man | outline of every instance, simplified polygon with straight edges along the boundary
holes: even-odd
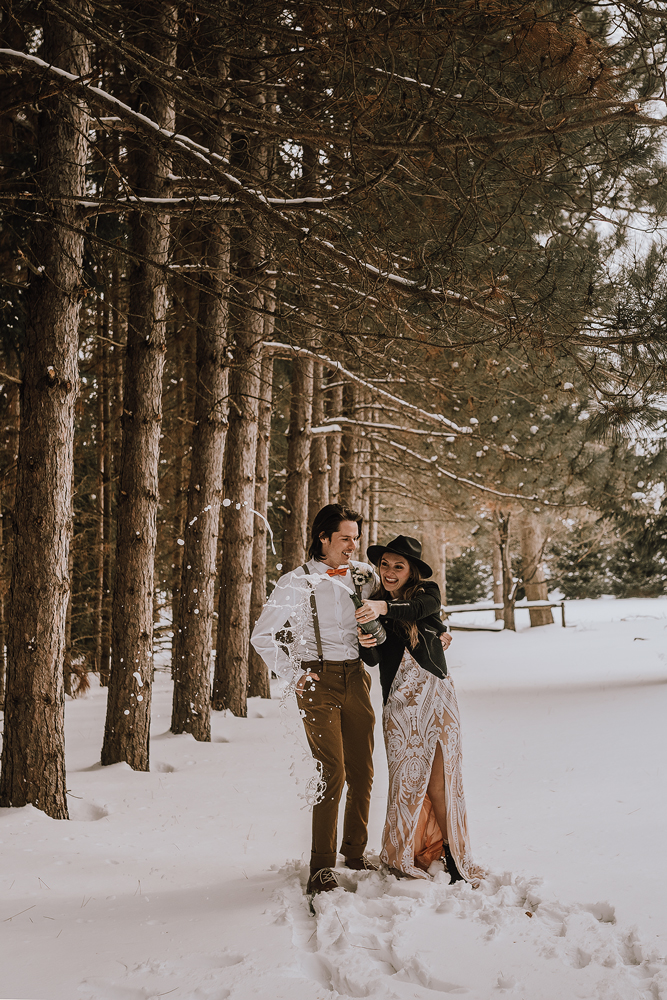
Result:
[[[309,562],[280,578],[255,627],[250,641],[267,666],[281,677],[292,679],[295,658],[303,672],[295,688],[311,752],[320,766],[325,789],[322,798],[313,807],[312,844],[308,893],[334,890],[339,885],[334,871],[337,855],[337,826],[338,808],[345,781],[348,785],[341,850],[347,867],[356,870],[377,870],[364,856],[373,772],[372,766],[374,715],[370,700],[370,678],[361,662],[352,592],[356,589],[362,598],[370,597],[378,581],[371,565],[350,561],[358,545],[362,516],[342,504],[328,504],[317,513],[312,526]],[[294,636],[292,659],[275,637],[288,622]]]

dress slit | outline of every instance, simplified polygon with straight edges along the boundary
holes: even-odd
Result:
[[[390,867],[415,878],[428,879],[429,875],[414,862],[416,858],[425,869],[442,855],[444,834],[459,872],[467,882],[477,882],[484,872],[474,864],[470,851],[466,809],[462,781],[462,762],[459,715],[454,687],[450,676],[440,679],[421,668],[406,649],[391,689],[383,715],[383,726],[389,771],[389,793],[381,859]],[[439,743],[442,755],[448,829],[440,831],[427,790]]]

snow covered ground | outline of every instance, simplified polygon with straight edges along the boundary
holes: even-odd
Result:
[[[280,710],[279,699],[252,702],[247,721],[216,713],[211,745],[169,734],[170,685],[160,673],[154,691],[151,773],[134,773],[125,765],[99,767],[106,692],[96,687],[86,698],[66,705],[70,822],[52,821],[33,808],[0,811],[0,998],[28,1000],[218,1000],[257,997],[314,1000],[343,996],[424,1000],[448,993],[483,1000],[504,996],[516,1000],[667,1000],[667,905],[665,847],[667,840],[667,600],[571,602],[567,624],[531,630],[518,618],[519,633],[456,632],[449,659],[461,703],[466,793],[475,855],[491,874],[477,891],[464,884],[399,882],[381,873],[341,874],[347,889],[316,898],[313,916],[301,891],[308,872],[309,814],[302,798],[309,772],[295,709]],[[369,845],[379,849],[386,792],[384,751],[379,731]]]

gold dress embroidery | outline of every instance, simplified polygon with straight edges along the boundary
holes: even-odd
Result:
[[[445,776],[445,790],[448,826],[445,836],[460,873],[468,882],[477,882],[485,873],[474,864],[470,851],[466,809],[463,789],[459,710],[451,676],[441,680],[420,667],[406,649],[383,711],[383,727],[389,772],[389,793],[381,859],[389,866],[415,878],[429,878],[424,869],[443,854],[443,835],[437,823],[427,792],[437,745],[441,745]],[[423,868],[414,864],[416,858]]]

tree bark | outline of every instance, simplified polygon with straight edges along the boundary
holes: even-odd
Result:
[[[359,481],[358,490],[360,496],[359,509],[364,518],[361,530],[359,556],[362,560],[366,558],[366,551],[370,542],[371,483],[371,452],[370,441],[363,426],[360,431],[357,476]],[[362,404],[367,401],[367,392],[363,389],[360,394],[360,407],[355,418],[366,424],[370,417],[370,410]]]
[[[260,389],[257,456],[256,463],[254,508],[260,515],[267,516],[269,481],[269,468],[272,402],[273,356],[267,353],[263,356]],[[267,534],[266,524],[258,516],[255,527],[252,568],[252,587],[250,616],[251,628],[256,623],[266,600]],[[271,698],[269,671],[261,657],[250,646],[249,665],[248,697]],[[265,339],[271,339],[267,333],[265,320]]]
[[[5,611],[6,599],[4,565],[5,531],[3,504],[3,492],[0,487],[0,571],[2,575],[0,582],[0,712],[4,712],[6,675],[6,622]]]
[[[339,502],[344,502],[352,509],[360,512],[362,497],[362,489],[360,477],[361,459],[361,429],[357,423],[348,426],[343,435],[340,472]],[[355,383],[346,388],[348,398],[345,406],[346,414],[356,421],[359,420],[361,401],[361,389]]]
[[[258,435],[256,458],[254,507],[260,516],[256,516],[254,524],[255,531],[252,558],[252,583],[250,621],[251,628],[259,616],[266,599],[267,551],[267,528],[269,481],[273,385],[273,357],[266,354],[262,359],[259,396]],[[269,670],[260,656],[249,645],[248,678],[248,697],[271,698]],[[276,277],[265,278],[263,330],[264,342],[274,340],[276,305]],[[266,149],[260,169],[261,175],[268,179],[274,171],[278,148],[274,145]],[[275,114],[277,109],[277,88],[264,84],[263,89],[266,111]],[[270,63],[265,63],[264,80],[268,76],[275,79]],[[276,42],[267,39],[267,47],[272,50]]]
[[[71,585],[67,607],[65,625],[65,637],[64,646],[63,669],[64,691],[66,696],[73,697],[74,693],[72,679],[73,669],[72,646],[72,607],[73,603]],[[68,555],[68,579],[72,582],[74,578],[73,571],[73,547],[71,543]],[[73,510],[71,516],[71,523],[74,521]]]
[[[524,511],[521,523],[521,551],[523,580],[527,601],[548,600],[548,585],[545,579],[542,563],[543,551],[543,539],[539,521],[532,512]],[[553,624],[553,617],[551,608],[533,608],[529,610],[531,627]]]
[[[310,482],[308,492],[308,524],[312,524],[315,516],[320,509],[329,502],[329,466],[327,450],[327,434],[313,434],[311,438],[310,451]],[[313,370],[312,421],[313,429],[323,426],[325,413],[322,371],[323,366],[315,362]]]
[[[227,396],[228,374],[226,355],[228,328],[228,306],[224,293],[223,274],[229,270],[229,240],[227,230],[218,225],[210,236],[206,257],[208,270],[201,283],[197,332],[195,410],[181,576],[172,650],[172,672],[174,684],[171,730],[176,733],[189,732],[199,741],[210,741],[212,629],[224,451],[228,416]]]
[[[37,125],[38,157],[36,176],[48,222],[34,222],[31,257],[40,270],[33,273],[26,294],[27,315],[15,512],[15,544],[10,599],[6,704],[0,785],[0,805],[17,807],[31,803],[55,819],[67,818],[65,765],[63,666],[66,616],[69,594],[68,560],[71,528],[74,410],[78,387],[78,332],[83,238],[73,200],[84,196],[87,143],[87,113],[70,96],[45,98]],[[91,68],[86,41],[73,28],[46,15],[44,59],[84,78]]]
[[[433,568],[433,578],[439,585],[443,604],[447,604],[446,591],[446,525],[443,521],[433,519],[423,521],[423,559]]]
[[[334,432],[326,436],[326,440],[328,456],[328,463],[330,467],[329,476],[329,502],[339,502],[340,486],[341,460],[342,432]],[[343,385],[341,383],[330,388],[329,397],[328,416],[341,418],[343,414]]]
[[[503,620],[505,629],[515,631],[515,621],[514,608],[516,588],[515,589],[512,574],[509,530],[511,513],[498,511],[496,517],[501,557],[502,579]]]
[[[215,710],[230,709],[238,718],[247,716],[247,695],[254,524],[253,504],[258,425],[258,412],[263,326],[261,313],[263,304],[261,292],[256,289],[257,270],[261,260],[260,242],[254,238],[248,247],[252,231],[250,224],[245,232],[242,259],[238,266],[239,274],[254,289],[243,296],[248,305],[239,304],[229,315],[234,318],[235,337],[234,366],[230,379],[230,413],[224,483],[225,497],[231,501],[222,512],[221,572],[215,668],[212,705]]]
[[[493,602],[498,604],[503,602],[503,576],[502,553],[499,543],[494,543],[492,557],[493,587]],[[502,609],[495,609],[495,620],[503,620],[504,617]]]
[[[369,529],[369,544],[374,545],[378,543],[378,539],[380,508],[380,474],[379,447],[377,441],[371,441],[371,459],[369,468],[370,486]],[[372,422],[378,422],[379,410],[370,410]],[[443,602],[445,602],[445,576],[443,572],[442,583]]]
[[[224,486],[225,499],[230,501],[224,508],[221,520],[220,577],[216,655],[212,702],[213,710],[230,709],[238,718],[247,716],[248,663],[250,644],[250,610],[255,516],[253,512],[264,326],[265,292],[262,284],[265,250],[260,220],[251,209],[239,209],[236,224],[231,232],[231,264],[239,279],[230,304],[230,331],[234,345],[229,395],[230,403],[228,440],[225,461]],[[262,184],[270,170],[271,148],[261,144],[255,135],[235,134],[232,138],[231,163]],[[275,93],[263,83],[264,68],[245,62],[232,63],[231,72],[246,80],[254,75],[256,83],[252,97],[259,115],[273,100]],[[261,38],[259,43],[263,59],[271,44]]]
[[[179,604],[184,552],[184,542],[187,520],[188,488],[191,472],[191,454],[196,432],[194,421],[194,403],[197,392],[196,349],[200,306],[198,285],[189,278],[176,277],[174,284],[174,331],[168,342],[164,376],[171,373],[174,378],[164,378],[165,388],[163,438],[170,440],[171,448],[163,448],[168,474],[161,479],[161,508],[167,515],[158,527],[158,551],[166,548],[171,572],[168,582],[171,598],[172,637],[179,617]],[[172,255],[175,262],[191,265],[194,260],[204,266],[207,259],[209,238],[203,231],[197,231],[191,223],[178,220],[173,224],[173,244]],[[172,639],[171,657],[172,675],[174,666],[174,644]]]
[[[93,622],[93,631],[95,638],[95,652],[93,669],[101,675],[104,643],[103,630],[105,535],[105,492],[107,488],[108,471],[105,467],[106,447],[106,435],[109,427],[105,422],[105,401],[108,406],[108,382],[106,377],[108,369],[109,329],[108,304],[107,299],[98,301],[98,331],[100,335],[97,345],[96,410],[96,450],[97,472],[96,497],[95,582]]]
[[[292,374],[290,412],[288,435],[287,477],[285,486],[286,504],[289,513],[285,515],[283,545],[283,573],[288,572],[305,562],[308,516],[308,497],[310,473],[310,453],[313,383],[313,361],[308,358],[296,358],[292,364]]]
[[[15,382],[8,382],[5,388],[5,408],[3,416],[6,461],[2,473],[2,508],[0,512],[2,527],[2,545],[0,567],[1,572],[0,591],[2,626],[0,637],[0,710],[4,711],[6,684],[7,656],[6,657],[8,597],[12,565],[13,547],[13,515],[16,498],[16,469],[20,428],[20,396],[19,385]],[[15,359],[8,358],[6,362],[14,378],[18,379],[20,374],[19,367]]]
[[[113,564],[114,549],[113,544],[113,515],[115,496],[114,484],[120,457],[120,445],[115,430],[122,418],[122,366],[123,350],[118,345],[125,343],[126,335],[122,317],[124,313],[120,288],[120,276],[118,260],[114,259],[112,266],[111,311],[111,339],[115,342],[110,345],[105,357],[104,384],[104,454],[105,476],[104,503],[104,549],[102,627],[102,653],[100,671],[100,686],[108,686],[111,672],[111,655]]]
[[[130,274],[130,293],[123,407],[123,431],[117,525],[116,570],[112,616],[112,661],[102,759],[104,765],[125,761],[136,770],[149,770],[149,733],[152,673],[153,595],[163,377],[168,293],[165,275],[159,266],[167,262],[170,241],[169,218],[164,215],[135,213],[132,226],[132,242],[136,255]],[[165,65],[176,65],[176,6],[142,5],[143,23],[150,26],[143,41],[148,51]],[[144,151],[134,147],[131,154],[136,193],[157,198],[166,194],[171,161],[162,151],[152,147]],[[173,104],[154,83],[141,85],[140,108],[150,108],[150,114],[163,128],[174,128],[175,118]]]
[[[172,549],[171,576],[171,592],[172,632],[176,635],[176,623],[179,618],[179,606],[184,546],[178,543],[184,540],[187,513],[186,508],[186,498],[187,488],[186,471],[188,442],[195,436],[189,432],[188,412],[185,339],[192,332],[183,310],[176,306],[177,312],[181,313],[178,333],[173,341],[174,359],[174,369],[178,376],[178,383],[174,389],[175,402],[171,435],[174,445],[171,455],[171,478],[172,488],[170,502],[172,507],[170,539],[165,543]],[[172,640],[172,677],[174,668],[174,644]],[[164,496],[162,506],[166,506]]]

